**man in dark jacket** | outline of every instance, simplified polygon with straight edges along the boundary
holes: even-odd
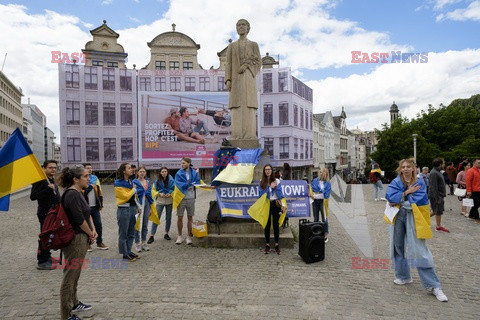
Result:
[[[444,162],[443,158],[437,158],[433,160],[433,168],[430,173],[429,180],[429,184],[428,195],[432,211],[435,216],[437,226],[435,230],[438,231],[449,232],[449,230],[445,228],[441,225],[441,219],[444,209],[444,199],[446,195],[446,186],[443,174],[442,175],[441,171],[444,167]]]
[[[57,161],[53,160],[47,160],[43,163],[42,167],[47,177],[47,180],[42,180],[35,183],[32,186],[30,198],[32,201],[37,200],[38,204],[37,214],[40,224],[40,230],[42,229],[47,213],[52,206],[61,200],[57,184],[55,182],[55,176],[57,168]],[[38,262],[37,269],[44,270],[51,270],[52,266],[51,258],[51,254],[49,250],[44,250],[39,240],[37,254],[37,258]]]

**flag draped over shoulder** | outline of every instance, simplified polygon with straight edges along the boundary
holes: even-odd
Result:
[[[261,224],[264,230],[269,218],[270,210],[270,188],[266,187],[265,189],[259,189],[259,193],[260,197],[247,211],[250,216],[255,220]],[[273,192],[275,192],[277,198],[281,200],[282,204],[285,208],[288,208],[286,199],[283,194],[281,187],[279,183]],[[280,213],[279,221],[279,225],[282,225],[286,216],[287,210]]]
[[[20,130],[17,127],[0,150],[0,211],[8,211],[9,207],[10,194],[24,187],[43,179],[48,179]]]
[[[183,199],[189,187],[195,184],[200,184],[200,178],[197,172],[192,168],[188,168],[189,171],[190,181],[188,181],[186,175],[185,170],[181,169],[176,173],[175,178],[175,185],[174,190],[172,194],[173,202],[173,209],[177,209],[178,206]]]
[[[408,195],[407,198],[411,205],[415,224],[415,230],[418,239],[429,239],[433,237],[430,225],[430,211],[427,193],[426,192],[426,186],[423,179],[418,179],[415,183],[421,187],[418,191]],[[406,189],[399,176],[390,183],[385,196],[390,203],[400,204],[403,200],[403,193]],[[392,225],[395,221],[391,221],[384,215],[384,220]]]
[[[214,181],[218,181],[225,182],[233,184],[249,184],[252,182],[254,174],[254,167],[258,164],[260,156],[263,150],[259,148],[257,149],[252,149],[238,150],[235,154],[230,160],[228,164],[225,169],[220,172],[214,179]]]
[[[123,204],[127,203],[136,192],[136,190],[133,184],[129,181],[127,181],[123,179],[116,179],[114,183],[114,189],[116,200],[117,206]]]

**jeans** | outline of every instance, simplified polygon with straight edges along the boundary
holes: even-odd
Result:
[[[328,219],[326,219],[324,211],[324,199],[314,199],[312,205],[314,220],[314,222],[318,222],[320,217],[319,218],[319,213],[321,213],[322,222],[324,223],[324,229],[325,233],[328,233]]]
[[[403,280],[407,280],[411,279],[410,270],[410,265],[412,261],[406,258],[406,252],[405,250],[407,233],[411,233],[414,232],[407,227],[407,214],[412,214],[411,210],[401,208],[397,215],[393,230],[394,254],[393,258],[395,265],[395,278]],[[440,288],[440,283],[433,267],[419,267],[423,263],[423,259],[417,259],[417,270],[423,286],[425,288]],[[433,259],[424,239],[419,239],[414,237],[415,244],[414,245],[418,247],[418,251],[422,251],[424,256],[428,256],[428,259],[424,261]]]
[[[90,213],[98,236],[96,240],[97,245],[102,243],[103,242],[102,235],[102,224],[100,211],[98,206],[94,206],[96,207],[90,207]]]
[[[137,209],[136,205],[129,207],[117,207],[117,221],[119,229],[119,236],[118,243],[119,253],[126,256],[131,252],[132,245],[133,245],[135,226],[136,221],[135,216]]]
[[[165,219],[165,233],[168,234],[170,229],[173,205],[171,204],[167,205],[163,205],[157,204],[156,208],[160,221],[163,210],[164,207],[165,209],[166,214]],[[152,223],[151,234],[152,236],[155,235],[158,227],[158,225],[154,223]]]
[[[200,133],[201,129],[203,129],[205,133],[206,136],[207,134],[208,136],[209,132],[208,128],[204,121],[200,120],[197,125],[193,128],[193,132],[195,132]]]
[[[275,201],[270,201],[270,205],[269,216],[268,221],[264,230],[265,238],[266,243],[269,244],[270,242],[270,232],[272,220],[273,220],[274,239],[275,243],[279,243],[279,226],[280,210],[281,209],[276,206]]]
[[[148,232],[148,220],[150,213],[150,205],[146,199],[143,208],[142,224],[140,230],[140,231],[135,230],[135,242],[138,243],[140,242],[140,232],[141,234],[141,241],[145,242]]]
[[[51,254],[50,250],[44,250],[41,243],[39,239],[38,241],[37,258],[38,264],[42,264],[51,262]],[[44,212],[37,212],[37,216],[40,223],[40,231],[42,231],[44,220],[45,222],[46,214],[48,212],[42,213]]]
[[[375,199],[379,199],[378,194],[378,190],[380,190],[380,198],[385,198],[384,190],[383,185],[381,181],[382,180],[378,180],[377,182],[373,184],[374,188],[374,193]]]

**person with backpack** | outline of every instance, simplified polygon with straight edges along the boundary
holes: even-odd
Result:
[[[375,201],[381,200],[386,201],[385,196],[383,185],[381,179],[382,175],[381,174],[381,170],[378,163],[374,163],[374,169],[372,169],[369,175],[369,179],[372,184],[373,184],[374,188],[374,193]],[[380,198],[378,197],[378,193],[380,190]]]
[[[58,186],[55,182],[55,176],[58,162],[54,160],[47,160],[43,163],[42,167],[48,179],[35,182],[32,186],[30,198],[33,201],[37,200],[38,203],[37,216],[40,223],[40,230],[42,230],[47,213],[52,206],[60,202],[60,195]],[[51,251],[43,248],[39,240],[37,252],[37,269],[42,270],[52,270]]]
[[[76,320],[81,319],[72,312],[86,311],[92,309],[91,305],[85,304],[80,301],[77,296],[77,286],[80,275],[89,244],[93,244],[98,236],[90,212],[90,208],[82,193],[83,189],[88,188],[89,178],[89,172],[81,165],[77,165],[71,168],[67,168],[63,169],[60,179],[60,184],[65,190],[62,200],[62,205],[67,215],[69,221],[75,231],[75,235],[71,243],[62,249],[64,257],[64,263],[70,267],[64,267],[62,283],[60,289],[61,313],[62,319]]]
[[[173,200],[171,195],[173,192],[175,183],[173,177],[170,175],[167,167],[161,167],[160,172],[158,179],[154,182],[152,192],[153,198],[156,199],[156,208],[160,220],[164,207],[166,212],[165,221],[165,231],[164,240],[171,240],[171,237],[169,236],[169,232],[171,225],[171,221],[173,205]],[[156,233],[158,225],[152,222],[151,235],[147,243],[150,244],[154,242],[154,236]]]
[[[142,222],[140,226],[140,231],[135,230],[135,234],[136,252],[149,251],[149,248],[146,242],[146,239],[148,231],[148,221],[150,213],[150,206],[153,202],[152,193],[152,185],[151,180],[145,177],[147,173],[145,166],[141,165],[137,172],[137,178],[133,180],[140,203],[142,210]]]

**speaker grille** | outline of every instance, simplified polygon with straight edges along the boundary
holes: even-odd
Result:
[[[310,222],[305,220],[301,220],[299,226],[299,254],[306,263],[318,262],[324,260],[325,255],[324,228],[323,223],[319,222]]]

